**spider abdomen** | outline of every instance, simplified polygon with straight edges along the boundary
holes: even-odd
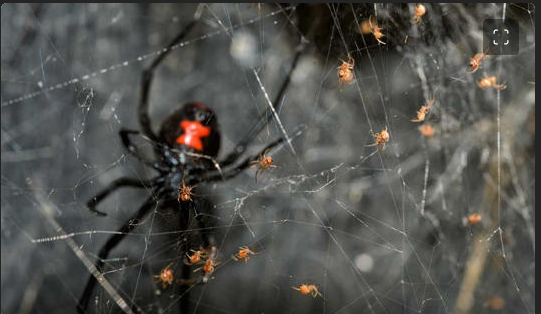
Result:
[[[190,151],[199,154],[216,157],[218,153],[220,145],[220,136],[215,113],[205,105],[200,103],[189,103],[174,112],[163,121],[159,134],[162,141],[169,147],[175,150],[183,151]],[[184,164],[182,160],[176,160]]]

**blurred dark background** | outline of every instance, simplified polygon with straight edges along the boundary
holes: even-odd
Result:
[[[206,102],[217,114],[222,135],[221,158],[229,152],[268,105],[252,69],[256,69],[271,100],[286,76],[301,41],[303,50],[278,116],[291,141],[294,152],[286,145],[271,153],[279,167],[255,180],[253,168],[227,182],[199,187],[198,193],[212,204],[202,215],[210,227],[204,232],[217,238],[221,263],[206,286],[193,286],[186,294],[179,282],[163,290],[152,278],[171,261],[178,280],[186,250],[200,247],[200,233],[194,220],[187,231],[178,228],[178,213],[173,210],[152,213],[109,256],[106,277],[120,294],[144,313],[178,313],[182,299],[190,303],[190,313],[534,313],[535,271],[535,112],[535,14],[533,4],[429,4],[420,26],[412,22],[414,4],[260,4],[3,4],[1,36],[2,209],[1,213],[2,313],[73,313],[90,273],[75,253],[71,242],[92,261],[108,236],[127,220],[148,196],[147,190],[120,189],[99,207],[110,215],[99,218],[85,208],[87,200],[121,175],[145,179],[156,175],[124,151],[117,134],[120,127],[139,129],[136,110],[141,72],[200,9],[201,19],[181,47],[172,52],[157,71],[150,96],[150,112],[154,129],[172,112],[189,101]],[[504,17],[520,21],[520,54],[488,58],[475,74],[467,74],[469,59],[482,49],[482,19]],[[426,120],[436,129],[433,138],[425,138],[411,120],[432,95],[437,100]],[[99,285],[92,296],[88,313],[117,313],[121,311]],[[252,155],[284,133],[273,116],[250,150]],[[357,29],[373,14],[383,30],[385,45],[379,45],[371,34],[362,36]],[[339,84],[336,70],[349,53],[355,60],[354,84]],[[508,86],[502,91],[479,89],[475,83],[485,75],[495,75]],[[229,259],[240,246],[251,245],[258,253],[246,264]],[[371,134],[388,127],[391,139],[384,150],[378,153]],[[317,285],[324,298],[304,296],[290,287],[306,283]],[[479,224],[467,225],[463,220],[477,212],[483,217]],[[138,145],[152,157],[151,144],[139,138]],[[64,233],[76,233],[67,239],[46,239]],[[181,274],[195,279],[199,274]]]

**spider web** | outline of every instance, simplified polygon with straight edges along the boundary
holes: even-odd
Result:
[[[177,313],[182,299],[188,299],[192,313],[494,313],[501,299],[504,313],[535,313],[535,269],[535,145],[535,14],[533,4],[426,4],[427,12],[419,26],[411,22],[415,5],[381,4],[260,5],[238,4],[187,5],[9,4],[2,6],[2,313],[73,312],[90,274],[104,278],[94,291],[88,310],[92,313],[118,313],[133,306],[142,313]],[[193,218],[186,230],[179,228],[179,214],[173,210],[153,210],[109,255],[103,275],[92,266],[102,245],[140,206],[151,190],[119,189],[98,207],[109,215],[99,218],[86,209],[86,202],[113,180],[126,175],[144,180],[156,175],[121,148],[118,132],[121,127],[139,129],[136,110],[142,70],[193,17],[196,11],[201,20],[183,42],[175,46],[156,73],[150,96],[150,113],[154,128],[179,106],[190,101],[206,102],[217,114],[222,136],[221,158],[229,152],[276,96],[298,49],[303,51],[281,106],[267,117],[270,122],[248,150],[251,156],[280,136],[287,140],[270,154],[281,167],[265,172],[255,181],[253,168],[226,182],[203,185],[195,193],[211,202],[210,209],[196,212],[208,223],[201,229]],[[201,246],[201,233],[214,236],[218,246],[218,266],[207,284],[188,287],[178,282],[164,289],[153,277],[169,264],[179,280],[186,251]],[[482,20],[488,18],[515,18],[520,24],[520,53],[514,56],[494,56],[483,61],[479,72],[467,74],[468,61],[482,49]],[[436,101],[426,119],[436,129],[433,138],[425,138],[411,119],[433,95]],[[360,35],[359,26],[373,14],[383,29],[385,45],[379,45],[372,35]],[[337,68],[350,54],[355,60],[353,84],[338,84]],[[485,75],[495,75],[508,86],[505,90],[479,89],[475,82]],[[242,246],[250,246],[257,253],[246,264],[230,258]],[[316,285],[323,296],[314,299],[291,289],[305,283]],[[385,126],[391,137],[384,150],[368,146]],[[151,156],[153,143],[139,137],[137,146]],[[479,224],[469,226],[463,219],[477,212],[483,217]]]

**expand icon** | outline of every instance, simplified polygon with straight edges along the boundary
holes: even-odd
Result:
[[[486,55],[516,55],[519,51],[519,26],[517,21],[513,19],[487,19],[483,21],[483,51],[486,51]]]
[[[508,29],[503,29],[504,33],[505,32],[508,36],[509,34],[510,33]],[[500,44],[495,40],[493,40],[493,45],[497,46],[498,45]],[[496,33],[500,30],[498,29],[494,29],[493,32],[494,35],[496,35]],[[508,38],[503,45],[508,45],[510,41],[509,40]]]

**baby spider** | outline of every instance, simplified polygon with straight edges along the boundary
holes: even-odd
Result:
[[[379,39],[385,36],[382,32],[381,32],[383,28],[379,27],[377,24],[376,18],[373,16],[369,16],[371,17],[367,20],[363,21],[360,28],[361,33],[366,34],[372,33],[377,41],[381,44],[387,44]]]
[[[492,76],[488,77],[485,77],[476,83],[481,88],[486,89],[484,88],[492,87],[498,90],[502,90],[506,88],[506,85],[503,84],[505,83],[499,84],[496,83],[497,79],[496,76]]]
[[[254,255],[258,253],[254,252],[247,247],[243,246],[242,248],[241,246],[239,250],[232,258],[236,261],[244,260],[246,264],[250,258],[249,254],[250,254]]]
[[[428,103],[428,104],[423,105],[417,112],[417,116],[416,119],[413,119],[410,121],[415,122],[420,122],[424,121],[426,116],[429,112],[431,108],[435,101],[435,99],[433,96]]]
[[[177,200],[180,204],[181,199],[183,201],[188,201],[186,200],[192,201],[192,200],[191,196],[195,194],[191,191],[191,190],[197,186],[193,185],[195,186],[186,186],[185,181],[183,176],[182,183],[182,187],[179,182],[178,187],[178,196]]]
[[[187,252],[186,255],[188,259],[184,259],[184,263],[187,265],[193,265],[199,263],[201,260],[201,258],[206,258],[207,256],[207,251],[201,248],[197,251],[192,249],[190,251],[194,253],[190,256]]]
[[[481,52],[482,53],[478,53],[472,57],[470,61],[469,66],[472,70],[469,72],[470,74],[476,72],[479,68],[481,66],[481,62],[483,59],[487,59],[491,56],[486,55],[485,53]]]
[[[495,296],[491,296],[483,303],[483,307],[490,307],[490,309],[497,311],[502,310],[505,305],[505,301],[502,297],[493,295]]]
[[[213,273],[215,269],[215,267],[221,263],[222,262],[215,262],[215,260],[211,258],[210,258],[206,260],[203,266],[196,269],[192,272],[196,272],[202,269],[205,274],[205,275],[209,275]]]
[[[370,147],[371,147],[379,145],[383,146],[379,149],[381,150],[385,149],[386,142],[388,142],[390,138],[389,134],[387,130],[387,126],[386,125],[385,129],[378,133],[373,134],[375,141],[373,144],[367,145],[365,146]]]
[[[342,83],[347,83],[351,84],[353,81],[353,73],[352,71],[354,67],[354,60],[348,53],[348,60],[347,62],[341,59],[340,60],[343,64],[336,68],[338,68],[339,69],[337,75],[338,73],[339,82]]]
[[[435,131],[435,130],[431,125],[427,123],[428,124],[424,124],[419,127],[419,132],[420,130],[421,134],[428,138],[432,137],[434,135]]]
[[[422,4],[417,4],[416,8],[415,6],[415,11],[413,17],[413,21],[417,23],[419,26],[422,22],[422,16],[425,15],[426,11],[426,7]]]
[[[173,263],[169,263],[166,267],[162,269],[159,275],[154,275],[154,278],[156,278],[156,283],[162,282],[162,289],[165,289],[167,286],[172,284],[174,279],[173,275],[173,271],[169,268],[173,265]]]
[[[300,291],[300,293],[305,295],[310,293],[314,299],[315,298],[318,296],[318,295],[322,297],[321,293],[320,293],[315,285],[311,284],[310,285],[306,284],[301,284],[299,288],[295,287],[291,287],[295,290]]]
[[[482,219],[482,217],[480,214],[474,213],[472,214],[470,214],[464,221],[465,225],[474,225],[480,223]]]
[[[266,156],[269,150],[270,149],[267,149],[261,154],[257,160],[255,160],[250,163],[250,167],[254,167],[255,166],[259,167],[256,172],[255,177],[256,182],[257,180],[258,174],[268,168],[272,168],[281,167],[278,165],[273,164],[273,160],[271,156]]]

